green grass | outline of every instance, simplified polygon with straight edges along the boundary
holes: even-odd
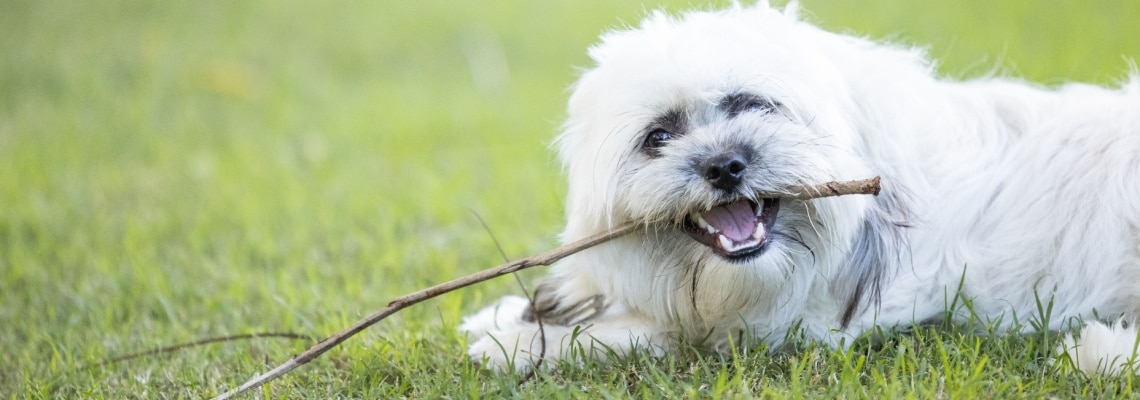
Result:
[[[0,398],[190,398],[214,395],[306,348],[307,343],[267,339],[215,345],[85,370],[81,367],[118,355],[211,336],[262,331],[287,331],[322,336],[340,329],[398,295],[494,265],[502,259],[473,214],[484,217],[511,258],[553,247],[560,224],[564,182],[548,145],[562,117],[567,87],[587,61],[584,50],[604,28],[634,23],[648,7],[637,1],[134,2],[9,0],[0,3],[0,361]],[[519,291],[511,279],[500,279],[408,309],[256,394],[268,398],[344,398],[517,396],[526,397],[993,397],[1105,397],[1133,395],[1133,377],[1088,379],[1045,364],[1047,335],[980,337],[959,329],[922,328],[874,347],[863,342],[847,353],[810,346],[772,355],[750,346],[727,356],[684,351],[663,359],[631,357],[610,365],[567,366],[517,387],[514,377],[483,372],[466,361],[463,339],[454,332],[459,318],[499,295]],[[1126,75],[1128,64],[1122,56],[1140,56],[1140,2],[961,2],[900,4],[884,0],[870,3],[805,1],[813,19],[830,28],[929,46],[947,76],[979,76],[998,68],[1048,84],[1074,79],[1113,83]],[[665,8],[683,10],[689,2],[677,0]],[[507,70],[495,67],[500,53]]]

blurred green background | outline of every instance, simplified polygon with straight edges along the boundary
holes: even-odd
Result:
[[[648,9],[692,9],[693,2],[594,1],[257,1],[115,1],[0,0],[0,360],[0,397],[204,396],[231,385],[304,348],[304,343],[265,340],[218,346],[80,371],[77,367],[121,354],[208,336],[259,331],[293,331],[323,337],[403,293],[492,266],[502,258],[474,215],[482,216],[512,259],[551,247],[559,229],[564,181],[548,147],[563,116],[567,88],[588,61],[584,51],[604,29],[634,24]],[[804,1],[807,17],[830,29],[927,47],[946,76],[1015,75],[1046,84],[1077,80],[1111,84],[1127,77],[1130,57],[1140,56],[1140,1],[996,1],[920,2]],[[429,396],[455,392],[478,393],[489,378],[464,362],[462,339],[452,332],[460,316],[504,293],[519,291],[510,279],[500,279],[405,311],[262,395],[266,396]],[[428,376],[457,377],[418,388]]]

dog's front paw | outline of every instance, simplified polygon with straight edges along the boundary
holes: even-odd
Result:
[[[467,334],[468,340],[477,340],[483,338],[491,331],[507,330],[516,327],[522,323],[522,314],[529,305],[529,300],[519,296],[505,296],[491,305],[484,308],[475,314],[465,317],[459,328],[461,332]]]
[[[480,363],[490,369],[502,372],[513,370],[517,372],[525,371],[533,367],[538,361],[541,356],[541,350],[532,350],[533,345],[542,339],[536,336],[537,332],[526,330],[508,330],[506,331],[490,331],[469,346],[468,353],[472,360]]]
[[[488,368],[499,371],[525,371],[535,364],[542,356],[543,342],[537,325],[523,320],[522,315],[530,303],[527,298],[516,296],[506,296],[476,313],[465,318],[459,329],[467,335],[470,344],[468,353],[473,361],[482,363]]]

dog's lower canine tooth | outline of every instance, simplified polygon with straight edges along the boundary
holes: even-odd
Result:
[[[722,247],[723,249],[727,251],[731,250],[732,245],[732,241],[727,238],[727,237],[723,235],[719,235],[718,238],[719,243]]]

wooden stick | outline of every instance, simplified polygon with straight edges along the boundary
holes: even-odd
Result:
[[[147,356],[171,353],[188,348],[217,343],[260,338],[279,338],[303,340],[315,341],[316,338],[295,333],[285,332],[256,332],[258,333],[241,334],[213,337],[144,351],[127,354],[110,358],[94,364],[87,365],[78,369],[81,371],[93,368],[106,366]]]
[[[332,335],[270,371],[252,378],[237,388],[216,396],[214,400],[223,400],[258,387],[283,375],[296,368],[309,362],[363,330],[404,308],[439,295],[494,278],[536,266],[551,264],[573,254],[627,234],[638,228],[638,224],[631,222],[534,256],[511,262],[467,276],[430,287],[395,299],[385,307],[359,320],[349,327]],[[817,198],[857,194],[878,195],[880,187],[880,178],[876,177],[871,179],[839,182],[830,182],[818,185],[808,185],[789,188],[786,193],[765,193],[759,197],[777,197],[803,200]]]
[[[876,177],[868,179],[836,182],[831,182],[815,185],[806,185],[788,188],[788,193],[779,193],[763,194],[758,197],[776,197],[800,200],[857,194],[878,195],[881,188],[880,177]]]

